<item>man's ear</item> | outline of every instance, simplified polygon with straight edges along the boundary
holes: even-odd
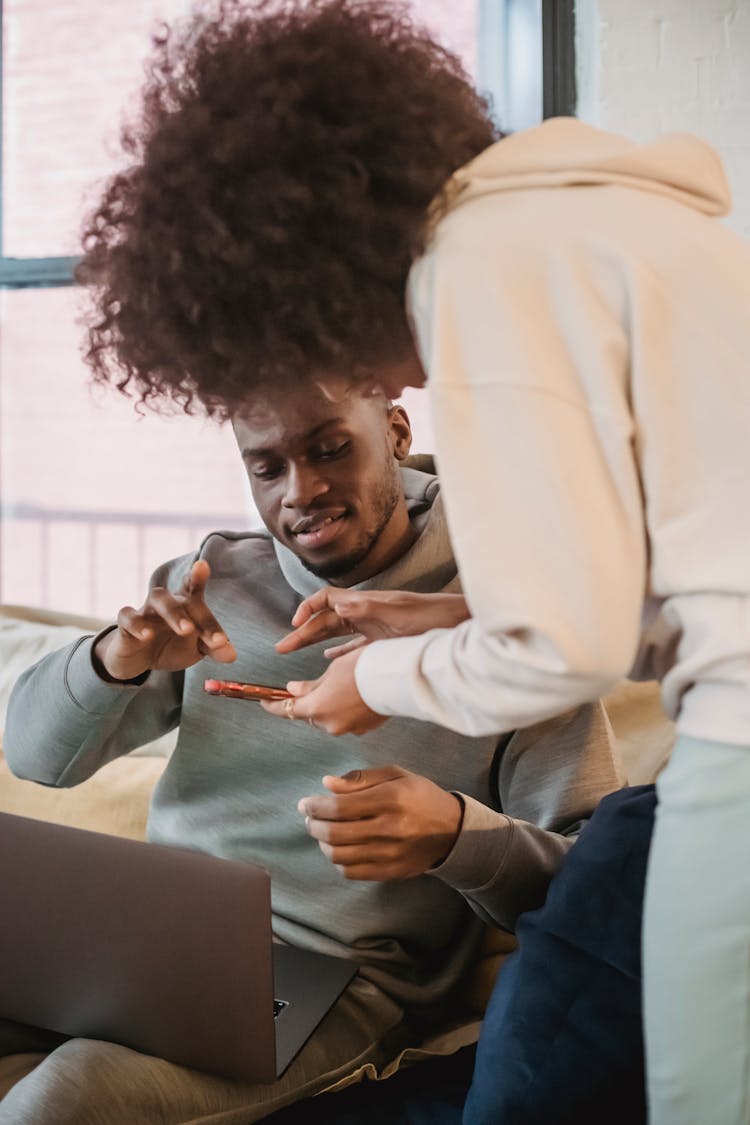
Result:
[[[393,454],[397,461],[402,462],[409,454],[412,442],[412,434],[410,422],[407,412],[402,405],[391,405],[388,409],[389,437]]]

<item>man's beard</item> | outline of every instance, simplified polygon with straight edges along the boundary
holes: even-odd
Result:
[[[341,578],[352,572],[364,562],[373,549],[388,524],[399,499],[399,489],[397,479],[395,475],[390,482],[390,490],[386,485],[378,496],[376,508],[377,520],[377,527],[366,536],[366,540],[347,554],[318,564],[298,556],[306,569],[316,576],[325,580]]]

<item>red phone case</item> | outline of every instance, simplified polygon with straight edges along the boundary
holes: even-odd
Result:
[[[204,683],[204,690],[209,694],[254,701],[265,700],[280,701],[291,697],[291,693],[284,688],[241,682],[226,681],[222,680],[206,679]]]

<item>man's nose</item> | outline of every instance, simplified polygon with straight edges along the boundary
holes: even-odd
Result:
[[[282,504],[288,508],[304,508],[308,506],[319,497],[328,491],[329,485],[317,466],[291,464],[288,469],[285,489]]]

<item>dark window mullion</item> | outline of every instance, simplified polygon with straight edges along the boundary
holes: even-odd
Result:
[[[78,261],[78,257],[61,257],[43,258],[0,258],[0,288],[17,288],[69,286],[74,284],[73,272]]]
[[[555,116],[575,116],[577,99],[575,64],[575,21],[574,0],[542,0],[543,78],[543,118]]]

